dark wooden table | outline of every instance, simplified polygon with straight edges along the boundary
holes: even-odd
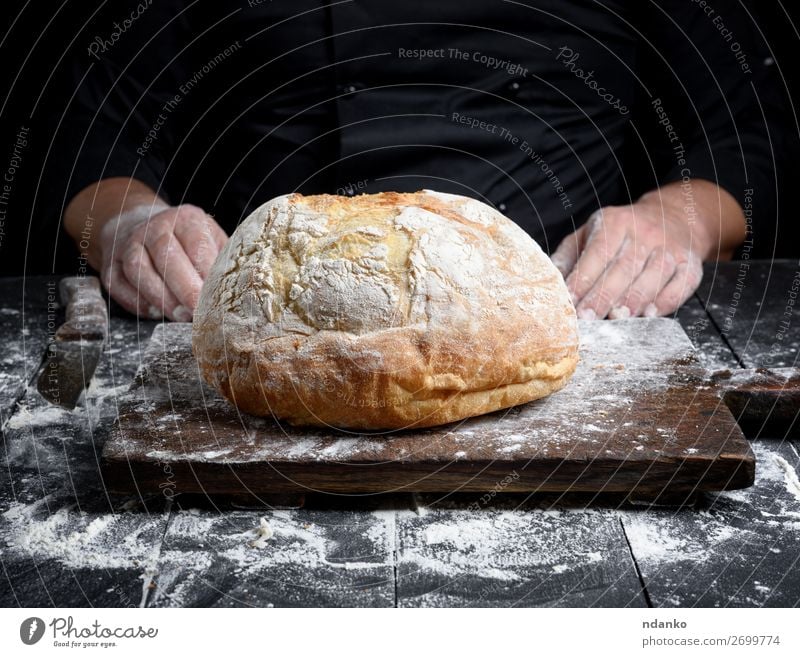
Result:
[[[55,301],[57,279],[0,280],[0,415],[3,438],[0,475],[0,558],[3,570],[0,603],[5,606],[584,606],[678,607],[693,606],[797,606],[800,602],[800,437],[755,430],[749,437],[758,460],[755,485],[746,490],[700,495],[679,506],[628,503],[614,496],[581,494],[504,495],[501,481],[493,494],[397,495],[378,497],[308,496],[303,508],[275,508],[255,498],[224,501],[173,495],[167,486],[161,495],[119,497],[107,494],[98,464],[102,447],[115,416],[118,396],[129,385],[155,323],[114,315],[109,345],[84,402],[72,412],[48,406],[32,386],[50,335],[62,317],[47,301]],[[728,263],[707,267],[702,287],[677,315],[709,369],[797,365],[800,334],[800,267],[796,261]]]

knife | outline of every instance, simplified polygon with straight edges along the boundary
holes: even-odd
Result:
[[[66,307],[65,322],[58,329],[48,347],[46,361],[38,379],[37,388],[42,396],[52,403],[68,409],[75,407],[83,391],[90,383],[102,353],[108,330],[107,308],[102,293],[99,280],[94,275],[62,278],[59,288],[61,304]]]

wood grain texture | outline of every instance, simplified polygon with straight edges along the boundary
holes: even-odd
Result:
[[[3,567],[4,586],[0,587],[0,606],[80,607],[85,606],[138,607],[146,594],[150,571],[154,566],[168,518],[167,510],[157,513],[133,513],[125,511],[121,499],[110,509],[108,498],[99,489],[81,486],[85,479],[78,475],[72,480],[60,472],[18,475],[12,480],[0,481],[0,557]]]
[[[733,349],[740,368],[748,368],[748,372],[737,372],[737,366],[722,367],[731,370],[730,377],[723,371],[718,378],[725,389],[725,399],[749,436],[797,436],[800,429],[800,404],[798,400],[798,380],[790,368],[800,366],[800,262],[789,260],[777,260],[769,263],[743,261],[720,263],[709,263],[705,266],[704,279],[696,294],[720,335],[719,340]],[[767,375],[761,368],[771,369],[776,376]]]
[[[745,261],[706,264],[703,280],[697,294],[723,337],[746,368],[797,366],[800,350],[800,262],[787,260],[777,260],[770,263],[753,263]]]
[[[696,349],[696,356],[700,364],[710,371],[739,368],[740,364],[736,355],[720,334],[713,320],[707,313],[703,302],[694,294],[674,315]]]
[[[133,319],[113,319],[108,345],[102,356],[92,381],[75,409],[69,410],[51,404],[41,396],[33,383],[26,387],[11,416],[2,427],[5,447],[4,461],[18,472],[41,474],[60,473],[65,476],[72,476],[81,488],[105,488],[99,468],[100,453],[118,411],[118,404],[122,394],[127,390],[141,360],[141,354],[137,349],[137,343],[143,345],[153,328],[154,322],[143,323]]]
[[[785,368],[766,368],[726,370],[715,373],[712,379],[720,391],[721,397],[748,436],[772,435],[797,436],[800,431],[800,368],[789,367]]]
[[[213,509],[188,508],[176,511],[165,535],[158,562],[154,588],[147,605],[156,607],[325,606],[395,606],[394,554],[390,530],[391,513],[359,511],[301,509],[297,510],[229,511],[223,514]],[[269,533],[258,543],[262,519]]]
[[[131,398],[119,404],[119,422],[103,452],[109,488],[117,490],[158,490],[167,484],[166,470],[176,492],[233,493],[303,492],[376,493],[403,491],[490,491],[503,480],[506,491],[586,491],[627,492],[640,495],[740,488],[752,484],[754,461],[748,445],[725,405],[705,385],[690,343],[674,319],[582,323],[581,364],[569,386],[545,399],[512,409],[428,430],[369,435],[284,427],[269,419],[244,416],[200,381],[190,347],[189,325],[160,325],[155,332]]]
[[[5,431],[0,476],[0,604],[7,606],[124,606],[143,602],[152,606],[255,605],[580,606],[798,606],[798,500],[795,482],[800,466],[796,443],[768,433],[752,443],[757,457],[755,486],[742,490],[694,494],[689,501],[626,504],[626,494],[588,493],[468,493],[380,496],[309,494],[305,510],[288,510],[288,518],[270,524],[275,532],[270,552],[251,551],[252,530],[272,509],[233,510],[201,495],[176,497],[169,512],[162,492],[118,495],[105,490],[95,459],[133,373],[142,361],[151,323],[128,318],[113,319],[109,344],[88,399],[71,414],[42,418],[35,392],[19,379],[9,406],[15,420]],[[49,537],[75,538],[96,556],[131,559],[124,568],[75,568],[64,551],[42,542],[31,552],[12,540],[25,538],[25,527],[2,513],[31,507],[32,531],[49,528]],[[685,306],[677,316],[701,353],[700,363],[716,370],[715,362],[732,369],[731,352],[699,304]],[[5,313],[11,330],[0,335],[3,345],[20,345],[19,314]],[[20,310],[16,281],[1,284],[7,310]],[[46,304],[34,303],[26,311],[26,321],[46,328]],[[737,321],[727,337],[731,344],[745,344],[752,325]],[[477,528],[488,533],[486,546],[457,537]],[[120,517],[95,534],[87,529],[110,514]],[[136,537],[148,560],[133,564],[140,555],[125,538]],[[192,530],[184,514],[205,525],[205,534]],[[793,353],[787,345],[775,358],[791,364]],[[236,503],[259,504],[259,497],[245,493]],[[38,462],[31,456],[34,445],[47,457]],[[46,292],[47,278],[28,281]],[[44,351],[44,339],[39,353],[26,352],[38,364]],[[758,325],[772,322],[771,310],[759,318]],[[752,263],[755,271],[768,271],[772,265]],[[464,572],[473,561],[481,567]],[[243,562],[233,557],[240,548]]]
[[[99,454],[116,412],[116,395],[127,388],[141,358],[135,347],[147,338],[154,323],[116,318],[112,321],[108,347],[79,406],[71,412],[47,403],[32,384],[22,388],[21,395],[3,428],[2,466],[0,470],[0,560],[3,566],[0,606],[85,606],[138,607],[147,592],[148,572],[158,552],[169,515],[164,496],[138,497],[108,495],[99,468]]]
[[[756,484],[745,490],[703,494],[694,507],[679,510],[662,508],[627,510],[619,511],[624,528],[653,605],[657,607],[725,607],[794,607],[800,604],[800,488],[796,483],[800,457],[791,445],[778,440],[765,439],[753,442],[758,461]]]
[[[594,606],[645,607],[646,600],[619,522],[613,509],[595,508],[571,508],[567,505],[549,507],[504,496],[492,504],[462,507],[452,503],[429,509],[397,515],[398,606],[409,607],[475,606],[480,607],[590,607]]]
[[[53,335],[63,314],[59,314],[58,303],[58,279],[36,278],[10,278],[0,280],[0,335],[2,339],[2,356],[0,360],[0,424],[4,423],[13,414],[15,404],[23,395],[28,384],[36,374],[41,364],[49,338]]]

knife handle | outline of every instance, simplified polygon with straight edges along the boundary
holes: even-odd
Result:
[[[784,434],[789,430],[797,431],[800,427],[798,423],[800,408],[800,368],[792,367],[762,368],[720,371],[711,374],[710,380],[717,388],[723,400],[743,427],[770,428]]]
[[[101,289],[99,279],[94,276],[65,277],[60,283],[60,296],[62,305],[66,306],[65,321],[58,329],[55,334],[55,340],[60,341],[105,340],[108,332],[108,324],[107,307]]]

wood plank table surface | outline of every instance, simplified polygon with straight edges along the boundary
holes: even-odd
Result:
[[[155,324],[113,311],[108,345],[87,395],[73,412],[53,407],[39,396],[34,384],[49,338],[64,316],[55,305],[58,278],[0,279],[0,413],[3,441],[0,474],[0,603],[4,606],[168,607],[173,606],[435,606],[790,607],[800,604],[800,419],[789,433],[756,427],[747,435],[757,460],[754,487],[718,493],[700,493],[679,504],[633,503],[613,494],[566,493],[512,494],[500,480],[490,493],[358,495],[308,495],[302,508],[273,506],[253,496],[223,502],[200,495],[174,495],[166,463],[162,493],[115,495],[107,490],[99,464],[102,448],[117,414],[119,399],[134,377]],[[797,366],[800,340],[800,262],[741,261],[707,266],[702,286],[677,315],[708,370]]]

